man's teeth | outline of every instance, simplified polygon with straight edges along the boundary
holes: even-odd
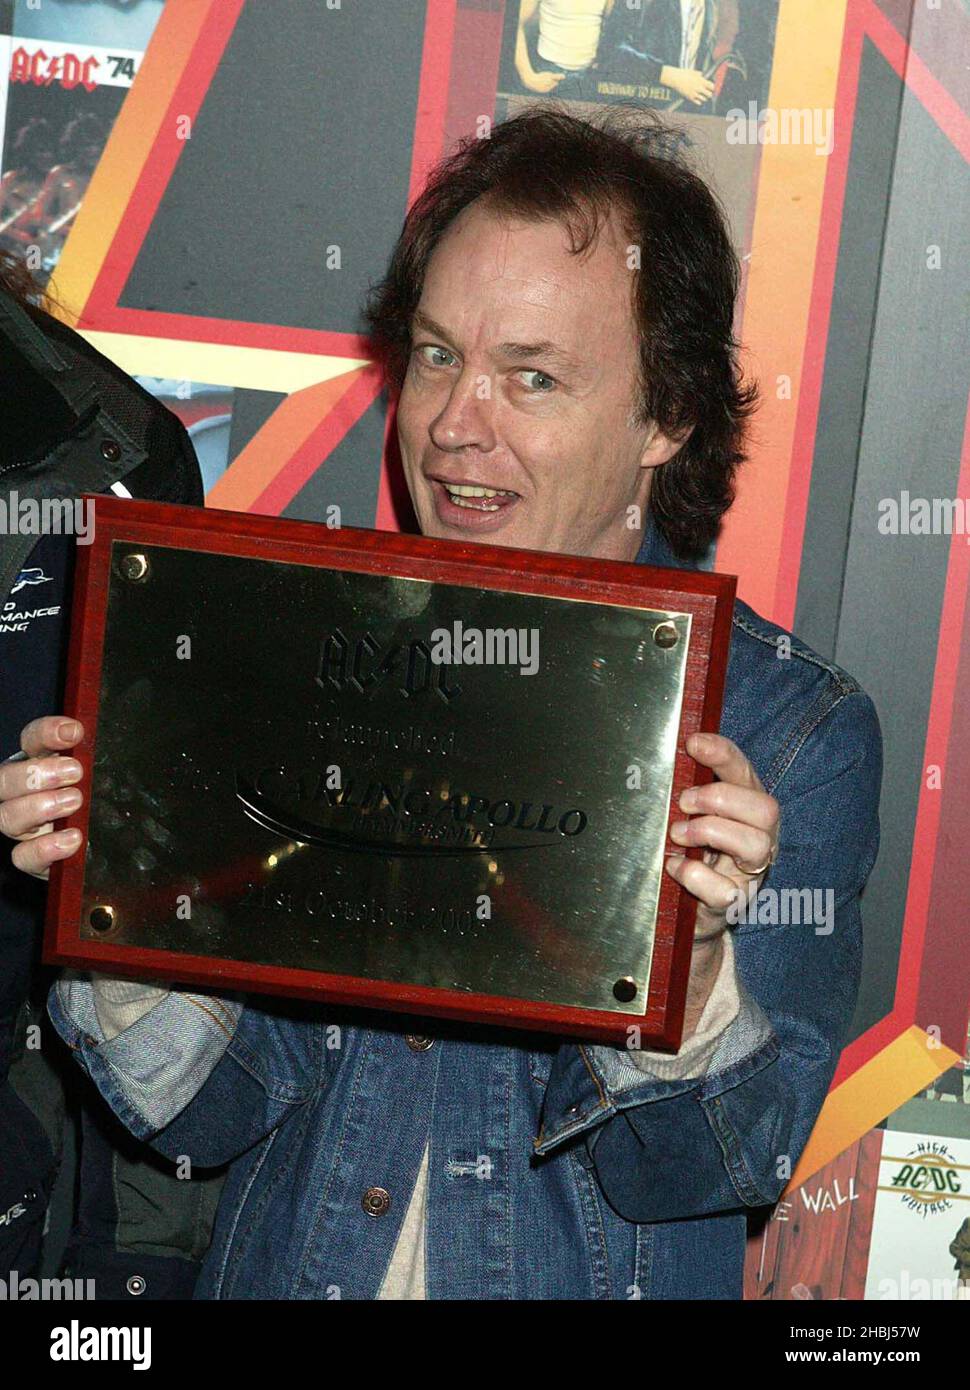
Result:
[[[490,499],[499,496],[515,496],[515,492],[468,485],[450,485],[444,484],[445,488],[451,501],[456,505],[481,510],[498,510],[501,504],[491,503]],[[469,499],[487,499],[482,502],[475,502]]]

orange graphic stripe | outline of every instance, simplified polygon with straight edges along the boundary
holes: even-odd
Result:
[[[786,1190],[791,1192],[906,1102],[928,1086],[944,1071],[962,1061],[957,1053],[941,1044],[932,1045],[928,1034],[914,1025],[900,1035],[828,1095],[815,1126]]]
[[[173,95],[211,11],[219,4],[219,0],[169,0],[158,22],[135,81],[114,124],[105,149],[88,186],[83,204],[52,279],[52,291],[66,321],[75,327],[82,314],[152,148]]]
[[[283,401],[208,493],[206,503],[208,507],[242,511],[248,511],[295,454],[320,426],[321,420],[332,411],[365,369],[361,369],[296,392]]]
[[[815,275],[799,391],[784,524],[775,597],[771,613],[773,620],[788,628],[794,624],[820,408],[841,235],[864,40],[860,9],[853,7],[847,17],[841,70],[834,112],[834,150],[829,157],[815,266]]]
[[[740,576],[739,595],[770,619],[774,614],[804,356],[822,346],[806,342],[828,160],[810,144],[764,144],[742,330],[748,371],[762,382],[763,401],[755,423],[752,457],[743,472],[736,502],[727,517],[717,554],[717,569]],[[768,106],[774,111],[814,109],[834,111],[846,12],[846,0],[811,7],[802,0],[781,0]],[[777,399],[777,377],[791,377],[791,399]],[[849,138],[849,132],[836,130],[836,140]]]

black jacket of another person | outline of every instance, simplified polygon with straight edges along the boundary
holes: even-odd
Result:
[[[664,66],[679,67],[684,32],[680,0],[643,0],[642,4],[631,7],[619,0],[605,21],[601,49],[601,75],[609,79],[659,85]],[[702,71],[710,62],[719,22],[719,0],[706,0],[702,35],[693,67]]]
[[[204,493],[197,461],[183,424],[133,380],[59,321],[36,308],[27,309],[0,287],[0,501],[4,506],[0,535],[0,761],[18,751],[21,728],[34,717],[61,711],[75,542],[72,536],[20,533],[14,523],[25,499],[76,498],[83,492],[106,493],[118,482],[135,498],[201,505]],[[28,1081],[18,1081],[24,1056],[24,1020],[44,1017],[28,1014],[31,991],[44,995],[37,964],[47,885],[16,871],[10,862],[11,842],[0,835],[0,1279],[15,1268],[23,1279],[36,1273],[44,1215],[56,1170],[59,1139],[46,1094],[37,1105]],[[147,1296],[188,1292],[194,1279],[193,1253],[204,1253],[205,1230],[175,1241],[186,1257],[173,1263],[156,1252],[169,1249],[168,1236],[157,1230],[148,1238],[156,1253],[130,1263],[122,1232],[138,1228],[122,1209],[127,1200],[149,1211],[157,1202],[159,1181],[183,1190],[192,1186],[151,1169],[148,1194],[139,1191],[140,1155],[126,1154],[125,1183],[112,1181],[116,1144],[109,1114],[91,1087],[84,1083],[80,1198],[72,1244],[76,1275],[98,1276],[98,1296],[123,1295],[132,1271],[147,1284]],[[43,1051],[60,1046],[48,1029]]]

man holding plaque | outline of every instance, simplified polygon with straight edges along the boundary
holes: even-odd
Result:
[[[720,735],[694,735],[687,751],[717,779],[682,794],[674,844],[703,847],[703,858],[669,857],[665,870],[699,901],[684,1039],[675,1057],[342,1010],[207,995],[121,981],[66,978],[51,995],[54,1023],[126,1125],[165,1155],[197,1167],[232,1163],[198,1293],[208,1298],[740,1298],[747,1210],[775,1202],[790,1176],[827,1092],[854,1009],[861,955],[859,898],[877,853],[881,743],[873,704],[849,675],[737,603]],[[738,271],[720,209],[656,124],[613,117],[592,126],[553,109],[519,115],[443,162],[410,212],[387,274],[369,306],[374,343],[396,401],[401,456],[418,522],[425,535],[643,563],[688,566],[705,557],[729,503],[755,393],[741,382],[732,330]],[[24,730],[27,760],[4,786],[16,864],[38,875],[74,849],[46,827],[57,813],[24,779],[74,746],[48,717]],[[818,919],[789,921],[776,913],[737,919],[739,903],[760,886],[778,902],[824,901]]]

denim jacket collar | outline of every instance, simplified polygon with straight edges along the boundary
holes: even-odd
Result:
[[[654,519],[652,512],[648,509],[641,545],[633,563],[669,568],[694,569],[700,567],[691,562],[675,556],[669,544],[661,534]]]

